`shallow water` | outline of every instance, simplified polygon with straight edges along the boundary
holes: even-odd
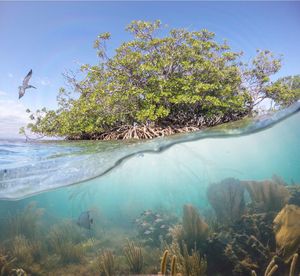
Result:
[[[300,112],[293,113],[299,108],[299,103],[292,109],[253,121],[240,123],[194,134],[188,134],[145,142],[53,142],[31,143],[2,141],[0,147],[0,197],[4,200],[0,201],[0,249],[12,258],[18,257],[11,265],[34,275],[71,275],[75,273],[82,275],[106,275],[101,266],[101,253],[111,249],[115,257],[115,266],[113,275],[143,273],[158,273],[160,269],[160,258],[165,248],[163,240],[170,244],[174,243],[174,238],[168,231],[177,225],[182,225],[183,208],[184,204],[191,204],[207,222],[210,234],[197,244],[197,249],[207,260],[207,275],[250,275],[251,269],[242,267],[240,272],[233,272],[237,269],[231,258],[219,260],[217,256],[211,256],[210,250],[216,241],[222,240],[221,245],[232,245],[235,238],[216,238],[217,233],[222,233],[238,227],[243,233],[248,231],[247,227],[240,225],[241,216],[229,224],[217,216],[208,198],[208,189],[214,183],[221,183],[225,188],[224,179],[235,178],[241,183],[245,181],[264,181],[268,179],[277,187],[299,187],[300,179]],[[142,270],[134,272],[124,257],[124,245],[126,249],[126,239],[130,239],[142,248],[144,263]],[[245,188],[244,195],[245,205],[243,215],[254,215],[264,213],[272,214],[272,220],[279,211],[277,207],[256,211],[261,205],[253,206],[253,198]],[[270,247],[265,259],[255,253],[250,254],[251,263],[262,266],[252,268],[261,273],[278,249],[275,245]],[[93,221],[87,226],[78,224],[78,216],[88,210]],[[224,262],[224,274],[212,267],[215,262]],[[189,246],[189,237],[185,234],[184,242]],[[281,208],[287,203],[296,203],[295,195],[292,202],[285,201]],[[200,273],[190,274],[180,271],[184,275],[205,275]],[[268,247],[262,237],[261,243]],[[191,256],[192,248],[188,248]],[[272,228],[272,222],[268,226]],[[24,199],[11,201],[20,198]]]

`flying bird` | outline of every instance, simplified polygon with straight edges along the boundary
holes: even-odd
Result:
[[[30,79],[32,75],[32,69],[31,69],[24,79],[23,82],[22,86],[19,86],[19,99],[25,94],[25,90],[29,88],[35,88],[35,89],[37,88],[33,86],[28,84]]]

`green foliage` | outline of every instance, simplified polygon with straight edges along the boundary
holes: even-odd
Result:
[[[285,95],[285,86],[280,83],[271,84],[269,77],[280,69],[280,59],[275,59],[269,51],[260,51],[254,60],[250,69],[244,69],[240,60],[242,53],[232,52],[226,43],[220,44],[214,40],[215,34],[207,30],[191,31],[184,29],[172,29],[166,37],[157,34],[162,28],[160,21],[150,22],[134,21],[125,29],[133,35],[133,40],[123,43],[116,49],[114,57],[108,57],[106,53],[106,44],[110,37],[109,33],[100,34],[94,43],[99,59],[98,65],[84,65],[80,68],[85,76],[82,80],[78,80],[74,77],[66,76],[73,89],[72,93],[62,87],[57,98],[59,107],[56,111],[43,109],[30,116],[34,123],[27,125],[32,132],[53,136],[65,136],[73,138],[79,137],[83,138],[104,132],[123,125],[131,125],[135,122],[142,124],[151,122],[158,126],[186,124],[198,118],[218,116],[222,119],[247,115],[262,99],[270,96],[275,100],[285,103],[289,102],[289,95]]]
[[[294,102],[299,99],[300,99],[300,75],[296,75],[294,76],[290,76],[278,79],[274,84],[272,89],[270,89],[268,96],[273,99],[279,104],[284,105],[288,105]]]

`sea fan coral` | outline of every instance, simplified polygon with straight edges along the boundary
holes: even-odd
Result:
[[[220,222],[224,224],[232,224],[237,220],[243,215],[245,210],[244,189],[243,185],[241,184],[239,180],[232,178],[227,178],[218,183],[213,184],[208,187],[207,194],[208,199],[210,203],[214,209],[217,217]]]
[[[208,234],[208,226],[202,218],[201,218],[199,213],[197,209],[191,205],[184,205],[183,210],[183,238],[189,249],[190,249],[196,246],[197,247],[207,238]]]
[[[257,181],[243,181],[241,182],[247,190],[251,198],[252,202],[258,211],[266,212],[271,211],[279,211],[288,201],[290,196],[289,192],[285,186],[281,182],[273,180]]]

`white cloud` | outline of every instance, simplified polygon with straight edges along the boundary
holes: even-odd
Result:
[[[5,92],[0,90],[0,98],[2,96],[6,96],[8,94]]]
[[[19,137],[19,131],[20,127],[24,126],[29,122],[28,113],[26,113],[26,109],[24,105],[21,103],[16,101],[10,100],[6,100],[0,99],[0,137],[11,138]]]
[[[50,81],[48,78],[39,78],[39,82],[41,85],[46,86],[50,85],[51,82]]]

